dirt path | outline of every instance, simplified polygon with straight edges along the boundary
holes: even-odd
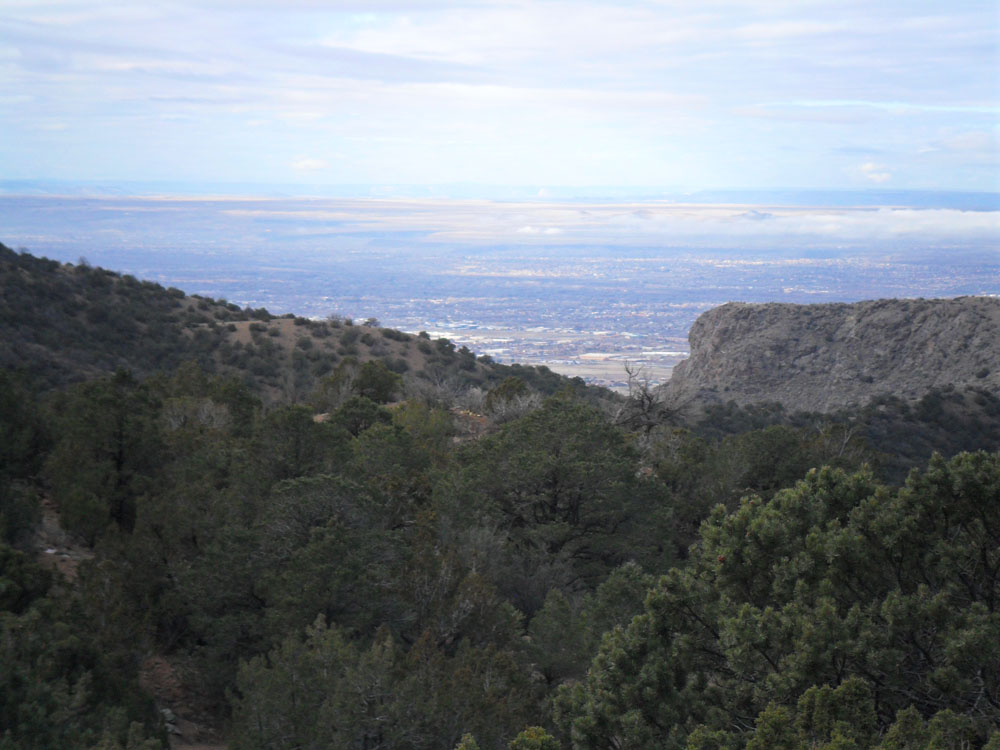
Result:
[[[70,536],[61,526],[57,508],[49,496],[44,496],[40,502],[42,513],[42,521],[36,530],[33,542],[38,563],[47,569],[58,571],[70,582],[75,581],[77,576],[77,569],[81,561],[92,559],[94,555],[92,549]]]
[[[193,692],[182,677],[181,671],[165,656],[151,656],[144,661],[139,672],[139,682],[143,690],[153,698],[165,721],[172,750],[226,750],[226,746],[213,725],[212,718],[200,710]]]

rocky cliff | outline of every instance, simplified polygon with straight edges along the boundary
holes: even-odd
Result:
[[[875,300],[849,304],[822,304],[814,305],[729,303],[702,314],[690,330],[691,357],[678,365],[665,389],[668,400],[676,404],[693,401],[780,402],[789,410],[828,411],[851,404],[863,404],[881,393],[916,399],[935,386],[974,386],[1000,393],[1000,298],[963,297],[952,299]]]

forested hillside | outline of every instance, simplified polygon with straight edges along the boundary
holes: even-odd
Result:
[[[183,319],[202,302],[98,270],[5,255],[5,278],[33,279],[35,265],[46,267],[81,308],[51,313],[21,285],[5,282],[4,323],[26,345],[6,346],[0,380],[0,748],[148,749],[199,742],[248,749],[392,748],[761,750],[765,748],[1000,748],[1000,410],[995,392],[940,390],[913,404],[884,399],[860,410],[828,415],[787,414],[778,407],[718,406],[688,425],[640,384],[622,401],[535,369],[501,369],[416,335],[384,344],[432,347],[432,355],[401,373],[367,344],[329,359],[329,369],[282,391],[295,361],[276,357],[274,379],[224,362],[220,348],[201,350]],[[100,299],[124,305],[119,289],[132,289],[135,321],[175,331],[156,338],[160,359],[134,357],[100,322]],[[75,547],[89,550],[68,569],[54,565],[61,551],[39,545],[41,521],[52,507]],[[275,321],[207,300],[209,317],[224,309],[239,317],[215,327]],[[47,328],[56,319],[76,321],[75,351]],[[325,324],[332,341],[348,329],[387,339],[381,328]],[[108,280],[100,294],[80,291],[93,275]],[[15,326],[9,289],[21,295]]]
[[[541,392],[550,393],[566,385],[566,380],[543,367],[502,366],[448,341],[379,327],[374,318],[356,325],[353,320],[334,317],[319,321],[292,315],[274,316],[264,309],[242,308],[226,301],[186,295],[183,291],[81,263],[67,264],[13,251],[0,243],[0,366],[22,371],[44,387],[56,387],[125,368],[138,375],[171,371],[182,363],[193,362],[207,372],[236,377],[267,401],[299,401],[311,394],[319,380],[344,362],[377,360],[418,388],[461,391],[473,386],[489,387],[514,374]]]

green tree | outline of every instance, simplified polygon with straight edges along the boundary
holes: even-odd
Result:
[[[356,357],[351,356],[346,358],[337,365],[332,374],[321,380],[311,398],[312,405],[320,411],[333,412],[345,405],[352,397],[365,399],[376,404],[390,403],[402,389],[402,377],[388,368],[382,360],[369,360],[361,364]],[[348,338],[345,332],[342,341]],[[356,333],[356,329],[349,330]]]
[[[234,725],[231,740],[233,747],[238,749],[265,748],[276,750],[321,747],[320,742],[329,738],[328,731],[337,732],[337,726],[325,727],[318,713],[326,697],[344,677],[350,665],[358,659],[358,653],[339,629],[327,626],[321,617],[305,631],[305,639],[288,637],[268,655],[255,657],[241,665],[236,679],[233,700]]]
[[[540,607],[552,585],[581,588],[596,586],[612,568],[632,557],[655,569],[670,555],[669,512],[657,483],[638,474],[638,457],[621,432],[595,410],[566,396],[550,398],[540,409],[502,427],[497,433],[472,444],[458,456],[456,469],[439,480],[434,498],[441,518],[467,527],[493,525],[506,534],[509,566],[491,574],[495,583],[529,616]]]
[[[483,406],[485,413],[489,415],[494,423],[503,423],[523,416],[538,406],[541,400],[527,385],[522,379],[516,376],[508,376],[498,385],[488,391]]]
[[[28,559],[27,555],[0,542],[0,611],[21,614],[35,601],[47,594],[52,582],[52,577],[50,573]]]
[[[271,482],[303,476],[312,473],[328,472],[346,459],[347,447],[347,436],[338,424],[316,421],[310,408],[295,405],[275,408],[266,414],[256,436],[257,459]]]
[[[395,747],[428,748],[453,747],[469,734],[483,739],[483,747],[502,748],[531,715],[526,679],[509,653],[491,648],[463,647],[449,657],[427,637],[421,637],[407,652],[396,642],[387,629],[380,629],[367,646],[351,643],[342,630],[326,626],[321,619],[308,628],[304,640],[292,635],[265,657],[255,657],[241,667],[234,696],[234,748],[314,748],[339,747],[389,748]]]
[[[354,384],[354,391],[359,396],[381,404],[391,402],[402,387],[402,377],[398,374],[389,370],[381,360],[369,360],[362,364]]]
[[[392,422],[405,430],[420,447],[421,451],[426,452],[434,464],[440,466],[445,464],[449,456],[456,431],[452,416],[448,411],[438,408],[433,408],[421,401],[411,399],[398,406],[392,413]]]
[[[1000,549],[995,509],[1000,503],[1000,454],[963,454],[948,462],[937,457],[896,492],[880,487],[869,474],[822,469],[767,502],[750,496],[732,514],[719,507],[703,527],[689,567],[669,572],[650,592],[642,615],[607,636],[583,684],[564,689],[559,700],[559,719],[577,747],[684,747],[691,730],[702,724],[708,733],[736,728],[745,744],[754,730],[766,746],[794,743],[801,730],[831,743],[865,745],[873,732],[887,731],[898,711],[913,705],[924,718],[948,710],[963,718],[971,737],[982,743],[1000,723],[1000,620],[995,609],[1000,593]],[[858,707],[857,677],[872,690],[872,714]],[[799,725],[791,707],[800,705]],[[750,717],[760,717],[755,731]]]
[[[158,406],[155,396],[129,373],[121,370],[109,378],[81,384],[58,398],[53,407],[57,415],[56,444],[46,463],[46,474],[52,486],[54,496],[61,509],[63,522],[92,542],[109,522],[122,531],[131,532],[135,525],[138,499],[153,489],[160,447],[156,418]]]
[[[509,744],[509,750],[560,750],[562,744],[541,727],[529,727],[520,733]]]
[[[109,658],[92,627],[80,627],[80,623],[89,623],[85,593],[61,591],[55,596],[49,586],[51,576],[20,553],[0,544],[0,652],[3,666],[0,670],[0,746],[7,750],[33,750],[37,748],[89,748],[104,739],[125,744],[130,737],[135,750],[150,750],[161,746],[155,738],[155,711],[137,686],[134,659],[124,667]]]
[[[49,437],[34,396],[24,382],[24,378],[4,369],[0,369],[0,434],[4,435],[4,440],[0,442],[0,481],[27,479],[36,475],[41,467],[41,462],[49,446]]]
[[[348,471],[374,493],[380,496],[387,509],[392,509],[396,525],[407,524],[415,516],[417,509],[428,501],[431,491],[429,472],[431,465],[431,456],[426,446],[410,432],[395,424],[379,423],[362,432],[352,444],[353,453]]]
[[[768,500],[781,489],[794,485],[810,469],[827,465],[856,471],[875,457],[850,426],[834,425],[820,429],[797,427],[782,424],[749,430],[708,440],[685,429],[656,432],[649,448],[649,457],[658,475],[670,489],[678,528],[679,552],[683,555],[688,547],[697,537],[698,527],[714,506],[721,503],[731,510],[737,506],[741,497],[752,493]]]
[[[645,594],[655,581],[654,577],[644,573],[638,565],[630,562],[614,570],[595,590],[582,596],[564,593],[556,587],[550,590],[543,606],[530,621],[528,632],[530,639],[529,651],[538,669],[550,684],[556,685],[567,680],[583,678],[590,662],[597,653],[603,634],[617,627],[627,625],[634,616],[642,612]]]
[[[254,589],[270,607],[267,615],[271,630],[279,634],[298,630],[321,614],[330,622],[371,633],[382,621],[395,619],[394,582],[400,568],[400,560],[406,553],[401,533],[388,527],[381,503],[357,485],[334,477],[321,476],[301,479],[279,486],[273,494],[270,511],[263,516],[256,530],[265,554],[260,559],[266,566],[254,583]]]
[[[355,437],[376,424],[389,424],[392,420],[391,413],[368,398],[356,396],[349,399],[332,415],[331,423],[342,428]]]

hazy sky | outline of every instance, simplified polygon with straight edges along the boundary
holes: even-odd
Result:
[[[995,0],[946,2],[915,0],[808,0],[592,2],[193,0],[0,0],[0,178],[338,184],[638,185],[693,189],[710,187],[913,188],[989,190],[999,189],[1000,7]]]

